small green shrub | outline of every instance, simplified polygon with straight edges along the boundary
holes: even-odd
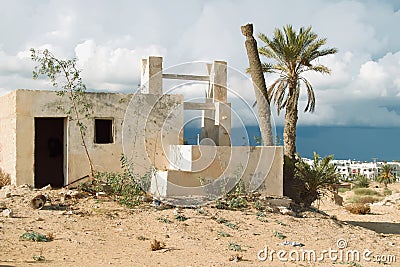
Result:
[[[240,245],[232,242],[230,242],[229,245],[229,249],[235,251],[242,251],[242,249]]]
[[[186,221],[188,219],[185,215],[181,214],[177,214],[175,217],[176,220],[179,221]]]
[[[234,230],[238,230],[239,228],[236,224],[229,222],[225,222],[224,225]]]
[[[53,236],[51,235],[47,235],[47,236],[36,232],[34,231],[29,231],[31,232],[27,232],[21,235],[19,239],[21,240],[39,242],[48,242],[53,240]]]
[[[244,198],[240,197],[236,197],[231,199],[230,199],[229,203],[229,207],[232,209],[241,209],[246,207],[247,206],[247,202]]]
[[[382,193],[386,196],[388,196],[392,195],[392,190],[388,189],[389,188],[384,188],[384,192]]]
[[[357,188],[353,190],[355,195],[361,195],[374,196],[378,196],[382,195],[378,192],[372,189],[366,188]]]
[[[341,187],[343,188],[339,188],[338,191],[340,193],[344,193],[348,191],[350,191],[350,189],[349,188]]]
[[[355,178],[355,182],[354,184],[356,188],[368,188],[370,183],[370,179],[368,177],[361,175],[357,175]]]
[[[276,223],[283,226],[288,226],[286,224],[279,220],[275,220]]]
[[[225,237],[230,237],[232,236],[228,233],[221,231],[219,233],[218,231],[218,236]]]
[[[348,201],[345,202],[352,203],[358,203],[362,204],[373,203],[381,201],[382,199],[381,197],[373,196],[367,196],[369,195],[363,196],[356,195],[352,197],[346,200]]]
[[[168,224],[172,223],[172,221],[168,219],[163,217],[159,217],[158,219],[157,217],[157,220],[164,223],[168,223]]]
[[[221,217],[217,219],[216,218],[216,222],[220,223],[221,224],[228,222],[228,220],[222,217]]]
[[[323,189],[333,191],[333,186],[339,182],[339,175],[336,170],[336,168],[331,161],[333,160],[333,155],[322,158],[315,152],[314,153],[313,165],[311,165],[305,161],[297,153],[297,160],[295,164],[295,177],[301,180],[305,183],[305,191],[300,193],[300,197],[305,205],[310,206],[313,201],[321,199]]]
[[[266,217],[266,214],[263,212],[258,212],[260,211],[256,212],[256,216],[261,217]]]
[[[265,223],[269,222],[266,218],[262,217],[257,217],[257,221],[258,220]]]
[[[273,236],[278,238],[280,239],[284,239],[287,237],[285,235],[277,231],[274,231],[273,234]]]

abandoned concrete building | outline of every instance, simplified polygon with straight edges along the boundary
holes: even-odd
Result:
[[[161,57],[150,57],[142,60],[141,92],[133,94],[107,93],[86,93],[87,99],[93,106],[93,117],[83,121],[87,128],[85,138],[96,171],[121,172],[120,158],[123,153],[132,164],[135,175],[141,179],[148,179],[148,191],[159,196],[170,196],[219,194],[223,190],[229,190],[240,180],[248,191],[258,190],[270,195],[283,195],[283,147],[243,146],[231,146],[231,104],[227,102],[227,62],[217,61],[207,65],[208,76],[163,73]],[[55,91],[23,90],[16,90],[0,97],[0,168],[9,173],[14,185],[29,184],[38,188],[50,184],[54,187],[62,187],[90,173],[90,166],[83,148],[78,126],[59,110],[60,98]],[[182,94],[163,94],[162,79],[200,80],[208,82],[207,95],[204,103],[185,102]],[[183,145],[184,110],[202,110],[203,117],[200,142],[196,145]],[[69,101],[61,99],[65,105]]]

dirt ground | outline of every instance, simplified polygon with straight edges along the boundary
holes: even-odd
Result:
[[[145,203],[134,209],[129,209],[105,197],[98,198],[94,196],[80,195],[65,199],[65,190],[32,190],[27,187],[18,187],[11,190],[11,197],[0,198],[0,207],[12,209],[13,213],[12,218],[0,214],[0,266],[157,266],[384,266],[400,266],[400,205],[371,205],[371,215],[353,215],[326,198],[320,205],[321,212],[307,211],[291,215],[285,215],[275,212],[260,213],[253,207],[241,211],[221,210],[209,205],[201,208],[183,209],[172,208],[161,210],[154,208],[152,203]],[[20,236],[30,230],[55,237],[51,242],[35,242],[20,240]],[[30,208],[30,199],[41,193],[48,196],[51,201],[40,210]],[[151,251],[151,244],[155,239],[165,243],[165,248],[155,251]],[[400,191],[400,184],[388,185],[395,193]],[[286,241],[295,245],[301,243],[303,247],[280,244]],[[361,254],[358,261],[356,251]],[[185,221],[176,220],[186,217]],[[312,252],[316,253],[315,261]]]

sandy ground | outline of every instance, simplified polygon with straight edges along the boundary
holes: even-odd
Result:
[[[0,206],[5,206],[13,211],[13,217],[0,216],[0,266],[138,266],[382,266],[384,263],[375,262],[380,258],[386,261],[385,266],[400,266],[400,210],[398,205],[371,207],[372,215],[351,215],[342,207],[335,205],[329,200],[322,202],[319,208],[328,215],[313,211],[302,212],[295,216],[266,212],[264,217],[258,217],[255,207],[240,211],[219,210],[209,205],[200,209],[174,209],[156,210],[149,202],[134,209],[129,209],[107,198],[97,199],[92,196],[85,196],[64,200],[60,195],[61,190],[51,190],[33,191],[25,187],[13,189],[11,198],[0,199]],[[34,242],[18,240],[26,231],[34,231],[45,234],[51,233],[55,238],[50,242]],[[35,210],[30,207],[30,199],[40,193],[47,194],[52,201],[41,210]],[[166,248],[156,251],[151,251],[151,244],[154,239],[164,242]],[[282,241],[301,242],[305,247],[279,245]],[[239,228],[233,229],[222,223],[220,217],[225,219]],[[179,222],[175,217],[178,212],[189,219]],[[316,261],[306,259],[313,249],[316,254]],[[263,262],[257,256],[265,257],[264,253],[258,253],[266,247],[268,256]],[[400,191],[400,184],[390,186],[393,192]],[[355,250],[360,252],[360,261],[352,257]],[[285,252],[279,260],[276,252],[271,254],[272,250]],[[274,235],[277,231],[287,237],[282,240]],[[366,249],[371,252],[365,260],[362,255]],[[243,259],[237,262],[233,260],[236,254]],[[233,251],[235,245],[240,245],[241,251]],[[289,261],[289,252],[292,258],[300,257],[295,261]],[[325,249],[324,260],[318,261]],[[43,261],[37,261],[39,255]],[[337,245],[346,247],[339,249]]]

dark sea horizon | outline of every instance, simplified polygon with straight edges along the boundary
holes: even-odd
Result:
[[[387,161],[400,160],[400,127],[348,127],[326,126],[298,126],[296,144],[298,153],[303,157],[312,158],[314,150],[320,155],[325,156],[333,154],[335,159],[347,159],[363,161],[372,161],[376,159],[379,161]],[[246,126],[247,136],[244,136],[244,131],[233,128],[231,132],[232,134],[232,144],[238,146],[248,143],[251,145],[258,145],[253,136],[260,136],[260,132],[258,126]],[[201,131],[196,128],[190,128],[186,127],[184,137],[189,144],[197,144],[197,136]],[[283,134],[283,126],[276,126],[276,132],[278,137],[277,142],[282,146]]]

